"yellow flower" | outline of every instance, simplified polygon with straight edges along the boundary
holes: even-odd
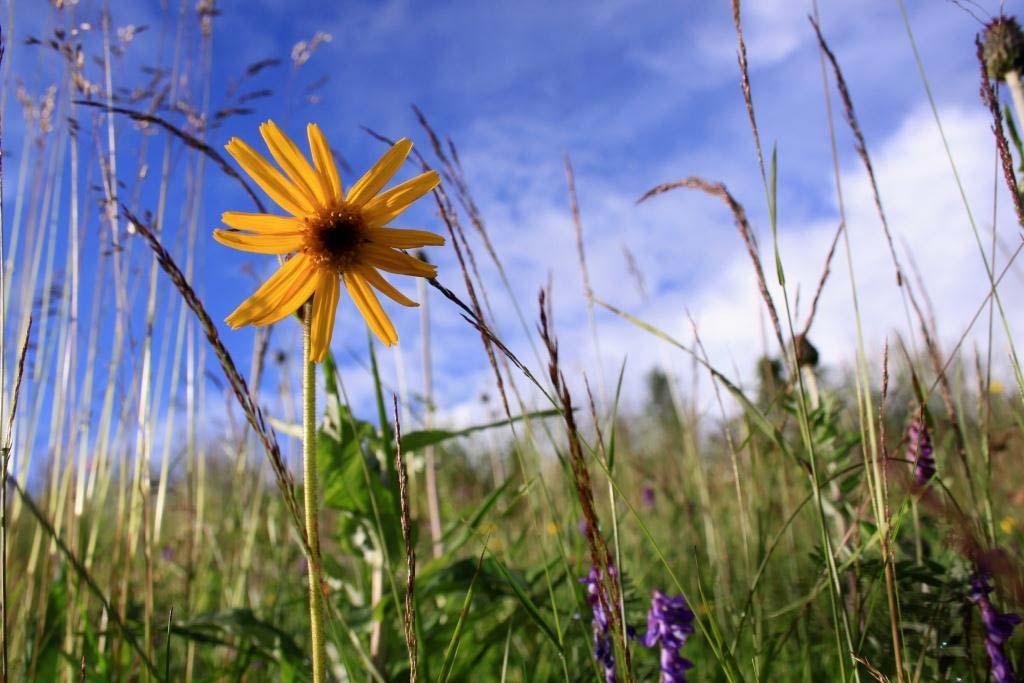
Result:
[[[1008,535],[1012,533],[1015,529],[1017,525],[1016,521],[1013,517],[1009,516],[1005,516],[1000,522],[1000,527],[1003,532]]]
[[[436,276],[436,268],[407,254],[402,250],[446,243],[443,237],[428,231],[384,227],[439,183],[438,174],[432,170],[381,192],[407,158],[413,144],[407,139],[399,140],[345,193],[326,139],[316,124],[308,124],[307,131],[313,166],[290,138],[270,120],[260,125],[260,132],[280,170],[239,138],[232,138],[225,148],[271,199],[291,215],[225,212],[221,220],[235,230],[214,230],[214,238],[220,243],[245,252],[292,256],[225,320],[232,327],[272,325],[296,311],[312,297],[311,359],[320,362],[329,348],[339,296],[339,286],[342,282],[369,327],[385,345],[394,345],[398,339],[395,328],[381,306],[374,289],[405,306],[419,305],[393,287],[378,271],[429,278]]]

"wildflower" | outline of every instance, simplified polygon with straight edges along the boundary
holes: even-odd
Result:
[[[647,486],[642,489],[642,499],[644,506],[650,509],[654,508],[656,504],[656,494],[654,488]]]
[[[995,683],[1013,683],[1017,681],[1008,658],[1003,649],[1004,642],[1009,639],[1016,625],[1021,622],[1021,617],[1015,614],[998,612],[991,603],[987,595],[993,591],[986,577],[982,574],[974,574],[970,579],[970,600],[979,606],[986,633],[985,645],[991,664],[991,672]]]
[[[345,192],[325,137],[316,124],[309,124],[307,130],[313,165],[271,120],[260,125],[260,131],[281,171],[239,138],[233,138],[225,148],[265,192],[291,216],[225,211],[221,220],[235,230],[214,230],[214,237],[224,245],[243,251],[266,254],[293,255],[225,320],[232,327],[270,325],[295,312],[312,297],[311,358],[315,361],[323,360],[332,336],[340,282],[344,285],[371,330],[386,346],[397,343],[398,335],[373,290],[377,290],[404,306],[418,305],[393,287],[377,270],[410,276],[435,277],[436,268],[406,254],[403,249],[444,244],[444,238],[428,231],[384,227],[440,182],[437,173],[431,170],[380,193],[402,165],[413,144],[405,138],[399,141],[359,180]]]
[[[648,628],[642,643],[649,648],[660,645],[661,651],[660,655],[661,683],[684,683],[686,679],[686,671],[693,666],[692,662],[682,657],[679,651],[684,646],[689,635],[694,632],[693,622],[695,617],[681,594],[670,597],[657,590],[653,594],[651,606],[648,616]]]
[[[914,464],[915,480],[920,487],[924,485],[936,474],[936,464],[934,458],[931,437],[927,426],[922,418],[915,418],[911,423],[908,429],[908,455]]]
[[[1013,533],[1017,526],[1017,523],[1015,518],[1011,516],[1004,516],[1000,522],[1000,527],[1004,534],[1008,535]]]
[[[617,682],[615,665],[614,650],[610,628],[610,616],[607,610],[607,598],[602,599],[602,582],[598,569],[592,566],[587,577],[581,578],[580,582],[586,585],[588,603],[591,607],[594,649],[594,657],[603,668],[606,683],[613,683]],[[609,571],[614,573],[614,568],[609,567]]]
[[[585,518],[581,518],[577,525],[577,529],[581,536],[586,538],[588,534],[589,528],[589,523]]]

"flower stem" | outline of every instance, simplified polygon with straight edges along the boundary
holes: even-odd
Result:
[[[313,683],[325,683],[324,604],[321,582],[318,516],[316,453],[315,365],[311,358],[311,329],[312,307],[308,302],[303,309],[303,474],[305,521],[309,551],[307,562],[308,573],[312,671]]]
[[[1016,112],[1019,125],[1024,125],[1024,94],[1022,87],[1020,75],[1017,70],[1009,70],[1004,74],[1004,78],[1009,88]]]

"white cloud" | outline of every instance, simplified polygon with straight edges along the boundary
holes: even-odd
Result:
[[[576,164],[591,280],[598,295],[689,341],[685,310],[691,310],[716,365],[748,375],[767,325],[744,249],[727,211],[715,199],[683,191],[636,208],[634,199],[653,184],[692,173],[726,181],[755,221],[773,280],[760,183],[736,81],[735,38],[727,5],[684,10],[685,25],[652,22],[651,11],[626,1],[608,5],[600,12],[482,12],[446,10],[420,17],[406,2],[391,2],[386,10],[345,14],[323,59],[349,51],[331,77],[345,83],[368,62],[396,77],[371,80],[357,110],[341,106],[344,118],[357,120],[402,106],[403,126],[410,126],[403,104],[423,91],[441,93],[443,101],[423,105],[440,130],[452,133],[513,288],[508,294],[483,248],[475,250],[503,338],[542,377],[525,334],[534,335],[537,289],[553,277],[556,318],[566,369],[574,385],[595,367],[561,162],[566,146]],[[821,2],[825,29],[847,72],[869,140],[898,247],[909,244],[939,309],[942,334],[954,338],[984,295],[985,277],[927,109],[905,109],[921,98],[902,26],[890,3]],[[836,223],[823,121],[820,99],[818,56],[806,18],[809,3],[772,0],[744,3],[744,20],[764,143],[779,142],[782,249],[792,293],[798,285],[805,311]],[[858,160],[848,153],[842,171],[868,347],[877,352],[886,333],[906,327],[886,248]],[[436,391],[448,419],[465,422],[493,409],[478,404],[481,393],[494,394],[494,382],[478,337],[437,294],[432,292]],[[935,45],[968,36],[975,28],[954,8],[911,16],[928,61],[946,78],[934,85],[940,101],[975,102],[974,69],[969,43],[960,61]],[[669,361],[683,374],[691,363],[651,336],[603,310],[596,311],[607,381],[627,355],[634,392],[644,369]],[[987,123],[977,109],[947,108],[944,114],[958,163],[977,207],[989,207],[992,173]],[[846,363],[854,350],[847,269],[841,250],[811,338],[823,349],[825,363]],[[420,387],[418,315],[391,308],[402,338],[408,387]],[[358,317],[347,303],[339,313],[335,350],[366,358]],[[438,45],[420,85],[420,57],[383,59],[379,53],[399,31],[409,36],[408,52],[418,55],[423,41]],[[374,415],[368,371],[345,353],[344,373],[355,402]],[[637,256],[652,297],[640,298],[621,251],[624,244]],[[461,275],[450,249],[440,255],[443,282],[461,292]],[[274,41],[245,41],[254,59],[273,51]],[[393,356],[380,353],[386,381],[397,388]],[[564,27],[566,39],[545,52],[539,46]],[[436,229],[428,208],[410,219]],[[527,317],[528,333],[520,325],[510,296]],[[601,87],[579,88],[583,75],[594,76]],[[879,80],[879,64],[900,78]],[[437,37],[460,34],[465,40],[437,43]],[[583,68],[596,58],[608,73]],[[290,46],[291,32],[271,37]],[[387,130],[388,117],[373,123]]]
[[[714,365],[726,373],[751,379],[755,358],[763,352],[765,335],[771,352],[778,353],[746,253],[727,211],[713,198],[698,195],[659,199],[637,209],[625,193],[602,186],[597,205],[583,205],[589,266],[597,295],[653,323],[688,344],[692,338],[685,310],[692,312]],[[906,116],[893,135],[876,146],[873,156],[885,208],[901,263],[913,280],[910,257],[920,270],[929,297],[935,302],[941,343],[948,354],[987,295],[987,277],[930,110],[921,106]],[[550,272],[554,277],[556,316],[566,374],[579,390],[586,371],[596,389],[596,371],[567,208],[535,198],[493,206],[492,234],[513,276],[515,291],[529,319],[535,318],[535,293]],[[893,347],[898,332],[910,343],[918,328],[916,318],[908,324],[888,248],[861,162],[851,151],[845,160],[841,174],[866,350],[877,359],[887,338]],[[941,117],[985,245],[990,239],[993,181],[999,190],[1001,241],[1015,245],[1018,236],[1001,178],[994,177],[994,153],[987,119],[981,110],[943,109]],[[629,359],[627,395],[638,399],[643,370],[666,364],[685,380],[692,361],[654,337],[600,309],[597,316],[606,382],[612,382],[622,359]],[[801,294],[796,326],[802,324],[839,218],[834,202],[825,216],[808,223],[786,223],[786,206],[781,207],[782,229],[780,244],[792,305]],[[857,346],[846,253],[841,242],[811,335],[827,367],[834,370],[852,362]],[[439,390],[449,393],[450,419],[470,420],[483,409],[472,410],[477,393],[490,390],[493,381],[487,368],[466,377],[467,355],[439,361],[461,380],[455,389],[440,381]],[[504,335],[525,361],[533,361],[507,299],[493,278],[487,279]],[[655,295],[645,304],[636,293],[619,248],[624,240],[637,252]],[[781,315],[786,314],[775,281],[771,242],[760,225],[766,273]],[[1017,300],[1022,280],[1014,274],[1000,288],[1005,302]],[[457,325],[442,332],[441,348],[457,337],[466,342],[466,331]],[[995,359],[1005,357],[1006,339],[997,324],[994,339]],[[987,325],[975,326],[966,349],[984,344]],[[1007,307],[1012,330],[1021,329],[1024,316],[1011,305]],[[475,338],[463,350],[470,355],[476,342]],[[467,381],[476,390],[466,394]]]
[[[940,340],[947,354],[967,327],[988,292],[988,278],[930,110],[921,107],[910,114],[892,137],[879,146],[873,158],[884,205],[902,265],[912,279],[910,255],[919,269],[929,297],[935,302]],[[894,346],[896,333],[904,335],[908,344],[917,331],[917,319],[907,320],[890,255],[862,164],[854,157],[848,160],[841,174],[865,345],[869,354],[879,357],[886,338]],[[719,274],[684,297],[700,326],[700,333],[715,363],[725,372],[734,364],[748,372],[760,351],[763,310],[749,262],[737,240],[735,256],[720,264]],[[998,187],[1001,216],[999,228],[1002,242],[1015,245],[1018,234],[1001,178],[994,178],[994,153],[988,119],[980,112],[948,108],[940,114],[984,243],[989,245],[994,181]],[[856,347],[856,330],[846,256],[841,242],[810,338],[822,353],[822,362],[833,367],[852,362]],[[807,225],[784,225],[780,246],[792,303],[798,287],[805,312],[821,272],[822,264],[838,222],[838,213]],[[774,285],[771,246],[761,241],[767,276],[781,314],[785,315],[778,287]],[[1018,299],[1020,280],[1010,277],[1000,289],[1004,302]],[[967,350],[984,344],[987,325],[977,325],[970,334]],[[997,324],[994,338],[995,358],[1005,357],[1007,340]],[[1024,321],[1016,307],[1007,306],[1010,328],[1019,330]]]

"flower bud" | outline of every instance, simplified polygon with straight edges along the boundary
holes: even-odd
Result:
[[[1002,81],[1008,71],[1020,71],[1024,61],[1024,33],[1014,17],[1000,16],[986,25],[984,36],[983,54],[988,74],[991,78]]]

